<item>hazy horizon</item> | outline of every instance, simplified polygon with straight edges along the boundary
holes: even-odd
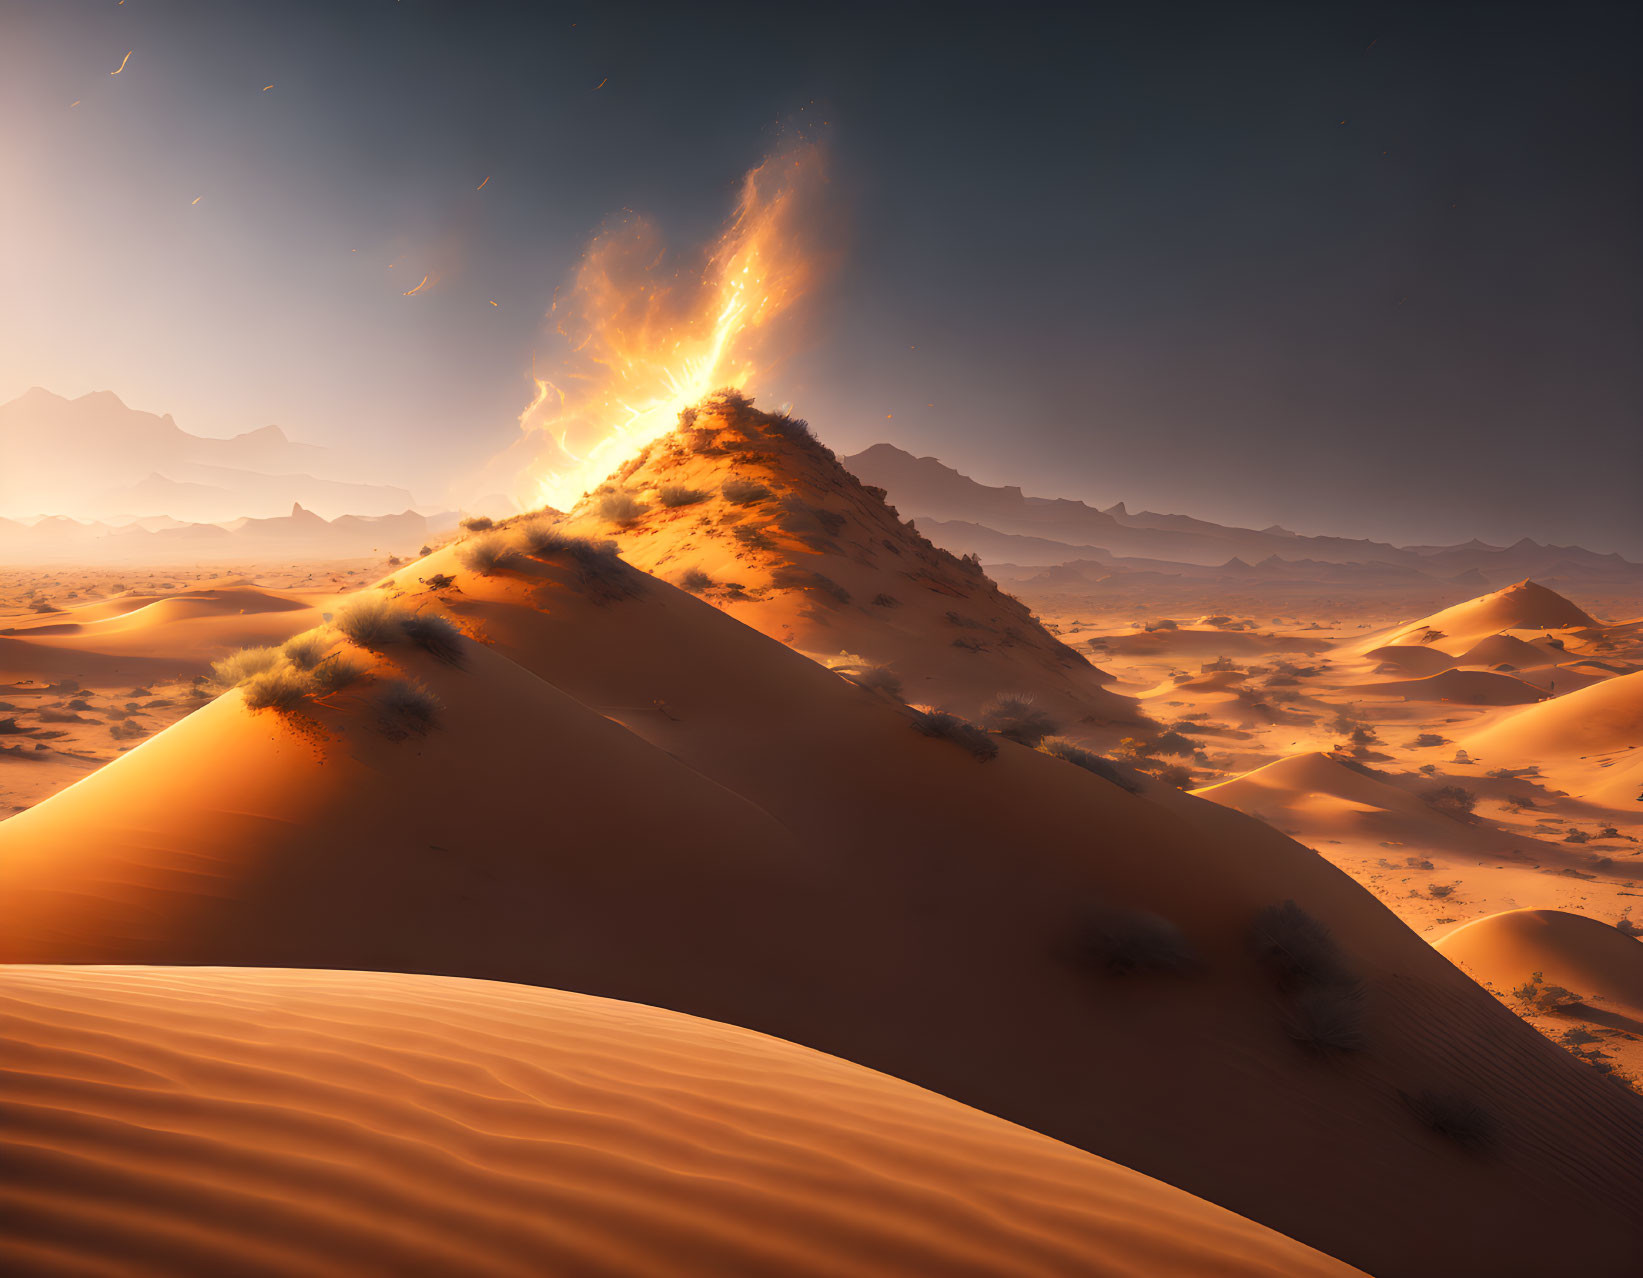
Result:
[[[0,401],[36,385],[69,397],[105,389],[198,435],[228,436],[276,423],[292,438],[376,459],[379,482],[410,487],[426,507],[452,504],[447,481],[514,443],[536,363],[551,370],[565,353],[544,319],[594,234],[627,209],[651,218],[674,246],[700,246],[724,223],[743,173],[797,129],[827,135],[847,243],[836,272],[811,296],[802,343],[749,387],[762,405],[790,404],[841,454],[887,441],[990,484],[1248,526],[1414,543],[1534,540],[1643,557],[1635,490],[1643,468],[1635,90],[1626,76],[1627,15],[1616,6],[1491,8],[1487,25],[1452,12],[1037,14],[1013,28],[967,10],[934,32],[910,13],[816,28],[776,13],[630,11],[626,19],[576,4],[521,16],[497,6],[397,5],[376,14],[296,4],[276,15],[158,3],[44,9],[6,2],[0,46],[1,163],[12,180],[0,243]]]

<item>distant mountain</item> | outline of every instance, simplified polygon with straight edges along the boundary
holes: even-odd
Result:
[[[117,523],[160,515],[195,521],[277,516],[298,501],[324,515],[387,515],[414,506],[413,496],[405,489],[316,477],[313,472],[334,469],[336,462],[328,449],[291,441],[276,425],[224,439],[196,436],[180,429],[172,418],[132,409],[111,392],[95,392],[72,400],[35,387],[0,407],[0,516],[21,517],[48,515]]]
[[[1578,547],[1545,546],[1526,538],[1506,548],[1473,540],[1460,545],[1400,547],[1372,540],[1302,535],[1275,525],[1261,530],[1225,526],[1181,515],[1129,512],[1122,502],[1103,510],[1077,500],[1029,497],[1018,486],[987,487],[932,457],[917,457],[890,444],[877,444],[841,461],[865,483],[877,487],[934,542],[955,553],[974,554],[987,563],[1034,567],[1068,566],[1074,573],[1057,573],[1056,581],[1093,580],[1112,573],[1145,571],[1190,577],[1226,575],[1340,582],[1402,579],[1488,587],[1530,577],[1561,582],[1600,583],[1643,589],[1643,567],[1615,554],[1600,554]]]
[[[180,523],[170,520],[148,520],[120,525],[55,517],[28,522],[0,518],[0,560],[12,564],[71,562],[80,564],[107,563],[241,562],[262,559],[313,560],[390,556],[413,557],[424,543],[455,526],[455,516],[429,518],[410,509],[387,516],[340,516],[330,521],[297,504],[287,514],[269,518],[244,518],[224,523]]]

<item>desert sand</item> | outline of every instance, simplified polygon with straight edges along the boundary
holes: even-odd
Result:
[[[371,649],[336,641],[367,668],[358,684],[287,712],[247,709],[241,691],[225,695],[68,790],[0,824],[5,961],[339,967],[506,979],[659,1005],[777,1035],[907,1080],[1159,1178],[1376,1274],[1442,1274],[1483,1262],[1505,1273],[1544,1273],[1565,1246],[1495,1234],[1501,1212],[1544,1211],[1573,1224],[1601,1263],[1630,1263],[1641,1212],[1623,1168],[1643,1130],[1639,1101],[1527,1027],[1323,859],[1244,815],[1133,773],[1139,792],[996,736],[987,762],[958,742],[921,735],[914,714],[884,690],[861,687],[677,588],[606,559],[562,551],[475,556],[516,529],[475,535],[392,574],[379,593],[401,610],[446,613],[468,634],[450,663],[399,639]],[[1259,911],[1292,899],[1328,926],[1364,990],[1361,1048],[1336,1057],[1296,1040],[1287,998],[1248,950]],[[1075,957],[1090,926],[1164,918],[1195,958],[1181,971],[1118,978]],[[428,731],[387,731],[381,695],[405,677],[427,686],[440,706]],[[1482,1158],[1433,1116],[1430,1099],[1486,1116],[1490,1153]],[[1420,1225],[1437,1209],[1455,1226],[1432,1238]]]
[[[14,1275],[152,1272],[174,1274],[835,1274],[1341,1276],[1359,1272],[1234,1214],[1127,1169],[874,1071],[759,1034],[650,1007],[546,989],[429,976],[280,969],[21,967],[0,970],[0,991],[14,1054],[0,1091],[8,1116],[7,1232],[0,1242],[0,1268]]]

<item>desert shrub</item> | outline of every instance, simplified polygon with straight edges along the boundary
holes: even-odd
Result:
[[[621,560],[615,543],[571,536],[544,522],[527,525],[524,534],[524,542],[528,553],[537,558],[563,557],[569,559],[575,568],[579,586],[597,601],[604,602],[636,596],[644,578]]]
[[[1148,753],[1179,757],[1189,757],[1196,753],[1201,747],[1200,743],[1196,742],[1176,731],[1165,731],[1155,738]]]
[[[732,478],[721,484],[721,493],[728,502],[737,505],[750,505],[771,497],[771,490],[764,484],[754,480]]]
[[[1179,628],[1178,623],[1169,619],[1160,619],[1149,623],[1145,627],[1146,632],[1174,631]]]
[[[433,613],[419,613],[402,619],[401,626],[408,639],[437,660],[458,667],[463,663],[462,632],[446,618]]]
[[[1428,887],[1428,895],[1434,899],[1440,899],[1448,897],[1453,894],[1456,884],[1430,883]]]
[[[302,704],[310,694],[312,686],[307,676],[289,665],[281,664],[252,675],[240,686],[246,706],[252,710],[271,709],[289,712]]]
[[[483,576],[489,576],[517,565],[519,561],[519,553],[507,537],[500,533],[488,533],[466,541],[457,549],[457,557],[464,567]]]
[[[1417,735],[1409,745],[1413,748],[1428,748],[1440,746],[1447,743],[1446,739],[1437,733],[1424,732]]]
[[[942,711],[914,712],[913,726],[920,734],[936,739],[949,741],[964,748],[980,761],[985,762],[997,758],[998,746],[985,732],[959,717]]]
[[[1326,985],[1298,990],[1285,1006],[1283,1022],[1285,1030],[1291,1039],[1307,1049],[1321,1053],[1361,1051],[1367,1040],[1363,1029],[1364,995],[1361,985],[1352,983]]]
[[[274,668],[284,661],[282,650],[274,646],[243,649],[212,663],[214,681],[219,688],[228,689],[238,686],[253,676]]]
[[[1184,791],[1193,787],[1194,779],[1189,769],[1181,765],[1172,764],[1152,769],[1151,775],[1161,783]]]
[[[1417,1119],[1427,1128],[1471,1152],[1483,1152],[1493,1145],[1498,1137],[1498,1125],[1492,1114],[1469,1098],[1449,1093],[1423,1091],[1415,1094],[1402,1093],[1403,1099]]]
[[[1581,996],[1564,987],[1546,984],[1543,972],[1535,971],[1524,985],[1515,988],[1509,992],[1523,1013],[1530,1014],[1547,1015],[1555,1012],[1568,1005],[1584,1002]]]
[[[110,729],[111,736],[117,740],[126,740],[142,738],[148,735],[148,729],[134,722],[122,722],[113,724]]]
[[[899,699],[902,694],[903,680],[887,667],[864,662],[833,665],[831,668],[848,680],[864,688],[880,692]]]
[[[1631,920],[1628,909],[1613,925],[1625,935],[1635,937],[1643,937],[1643,927],[1640,927]]]
[[[876,594],[871,602],[872,606],[879,607],[895,607],[899,606],[899,601],[895,597],[885,593]]]
[[[661,486],[658,490],[658,499],[665,508],[677,508],[699,503],[707,499],[709,493],[704,490],[691,488],[683,485],[674,484]]]
[[[1436,811],[1460,821],[1470,821],[1476,804],[1476,797],[1473,793],[1458,785],[1446,785],[1423,792],[1420,796],[1425,803]]]
[[[803,419],[793,417],[790,413],[783,412],[772,415],[767,421],[768,428],[773,433],[785,439],[808,446],[815,446],[818,442],[808,422]]]
[[[604,520],[621,525],[632,523],[643,515],[649,507],[630,494],[621,492],[612,492],[601,496],[595,506],[596,513]]]
[[[398,738],[413,734],[425,734],[436,725],[440,709],[440,702],[426,687],[412,680],[395,679],[386,681],[374,701],[380,725],[387,735]]]
[[[822,595],[839,605],[848,604],[851,598],[848,590],[823,574],[781,565],[772,574],[772,585],[779,589],[792,590],[802,590]]]
[[[294,637],[286,642],[281,650],[289,661],[299,669],[310,670],[317,666],[335,642],[332,636],[322,629],[314,629]]]
[[[1313,987],[1352,985],[1356,982],[1328,926],[1307,913],[1293,899],[1262,908],[1257,914],[1249,934],[1250,948],[1260,962],[1267,968],[1280,988],[1292,990]]]
[[[1101,756],[1072,742],[1060,739],[1042,741],[1037,748],[1042,752],[1063,760],[1092,773],[1131,793],[1138,793],[1137,787],[1126,781],[1113,764]]]
[[[713,579],[705,572],[698,568],[691,568],[682,573],[679,579],[679,584],[686,590],[695,593],[702,593],[712,588],[714,584]]]
[[[433,574],[421,581],[432,591],[441,591],[449,589],[455,584],[455,577],[449,574]]]
[[[1591,836],[1587,832],[1576,829],[1571,829],[1564,834],[1563,841],[1571,843],[1582,844],[1590,841]]]
[[[1030,748],[1035,748],[1045,739],[1059,730],[1059,726],[1051,716],[1037,706],[1030,695],[1000,695],[990,702],[982,709],[982,723],[987,729]]]
[[[460,527],[469,532],[481,532],[490,530],[495,527],[495,522],[491,517],[483,516],[473,516],[460,520]]]
[[[734,410],[745,410],[751,408],[753,404],[753,399],[735,387],[722,387],[713,391],[707,396],[707,400]]]
[[[425,557],[433,553],[432,546],[425,544],[419,548],[418,557]]]
[[[315,695],[326,696],[352,684],[365,674],[364,664],[347,652],[339,652],[326,657],[309,672],[308,678]]]
[[[1129,910],[1102,911],[1078,927],[1071,949],[1072,957],[1082,965],[1098,969],[1115,976],[1150,973],[1181,974],[1197,967],[1197,954],[1177,926],[1166,918],[1148,912]]]
[[[371,595],[355,600],[339,611],[332,624],[348,639],[362,647],[374,649],[384,647],[399,641],[403,636],[401,622],[405,614],[382,595]]]

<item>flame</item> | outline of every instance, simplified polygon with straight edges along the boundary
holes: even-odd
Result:
[[[558,381],[533,376],[536,394],[518,420],[528,436],[542,435],[528,492],[535,502],[567,509],[627,457],[673,428],[680,410],[722,387],[744,389],[773,362],[771,326],[805,295],[820,272],[824,256],[813,243],[817,200],[826,180],[822,151],[810,144],[767,160],[746,175],[735,212],[698,272],[673,266],[653,226],[632,216],[594,237],[566,299],[554,303],[560,334],[570,342],[566,374]]]

